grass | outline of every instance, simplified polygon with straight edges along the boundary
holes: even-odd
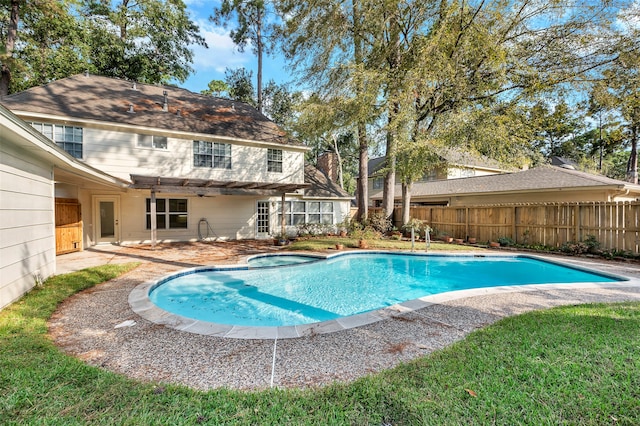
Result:
[[[597,304],[563,307],[511,317],[471,334],[464,340],[431,355],[346,385],[334,385],[316,390],[273,390],[257,392],[243,392],[221,389],[204,393],[177,386],[138,382],[85,364],[60,352],[47,337],[46,321],[59,303],[73,293],[125,272],[135,265],[109,265],[55,277],[0,313],[0,421],[3,425],[44,424],[117,424],[128,425],[151,424],[291,424],[352,425],[509,424],[546,424],[625,425],[640,424],[640,303]]]
[[[342,244],[347,248],[358,248],[359,239],[345,237],[336,237],[313,237],[300,239],[293,242],[286,248],[289,250],[322,250],[335,249],[335,244]],[[366,240],[370,249],[407,250],[411,250],[411,242],[404,240],[382,239]],[[428,251],[459,251],[482,250],[482,248],[469,245],[448,244],[441,242],[431,242]],[[415,242],[415,251],[424,251],[426,247],[425,241]]]

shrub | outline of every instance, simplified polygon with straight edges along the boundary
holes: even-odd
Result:
[[[502,237],[497,240],[497,242],[501,244],[500,245],[504,247],[512,246],[516,243],[511,238],[507,237]]]
[[[375,212],[368,216],[367,225],[372,228],[376,231],[383,234],[387,232],[393,228],[392,222],[390,218],[385,216],[383,212]]]

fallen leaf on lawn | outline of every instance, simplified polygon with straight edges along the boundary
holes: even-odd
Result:
[[[465,390],[469,395],[473,397],[477,397],[477,393],[470,389],[465,389]]]

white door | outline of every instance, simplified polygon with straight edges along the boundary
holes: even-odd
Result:
[[[270,233],[270,220],[269,201],[258,201],[257,206],[257,218],[256,222],[257,230],[257,238],[266,238]]]
[[[95,237],[96,243],[116,243],[120,241],[119,210],[119,197],[115,196],[102,196],[100,197],[95,197],[94,209],[95,215]]]

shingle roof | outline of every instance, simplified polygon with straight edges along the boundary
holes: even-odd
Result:
[[[189,132],[234,138],[292,145],[302,145],[290,137],[274,123],[248,104],[194,93],[182,88],[137,83],[134,88],[133,82],[111,78],[83,74],[69,77],[4,97],[0,102],[15,112],[38,113],[61,117],[149,127],[163,130]],[[165,90],[167,94],[167,111],[163,111]],[[127,112],[133,104],[133,113]]]
[[[412,197],[447,195],[474,194],[501,192],[511,192],[537,190],[550,190],[564,188],[610,187],[627,188],[640,192],[640,186],[598,175],[552,166],[541,166],[528,170],[514,173],[493,175],[415,183],[412,187]],[[371,198],[380,198],[381,194],[375,194]]]
[[[312,184],[310,188],[305,189],[305,197],[330,198],[354,198],[352,196],[335,183],[330,180],[326,175],[312,165],[305,165],[305,183]]]
[[[458,148],[449,147],[437,149],[438,155],[452,165],[462,166],[474,168],[484,168],[502,171],[514,170],[514,168],[508,168],[501,164],[497,161],[483,155],[471,153]],[[368,172],[370,176],[384,167],[385,156],[381,157],[370,159],[368,163]]]

